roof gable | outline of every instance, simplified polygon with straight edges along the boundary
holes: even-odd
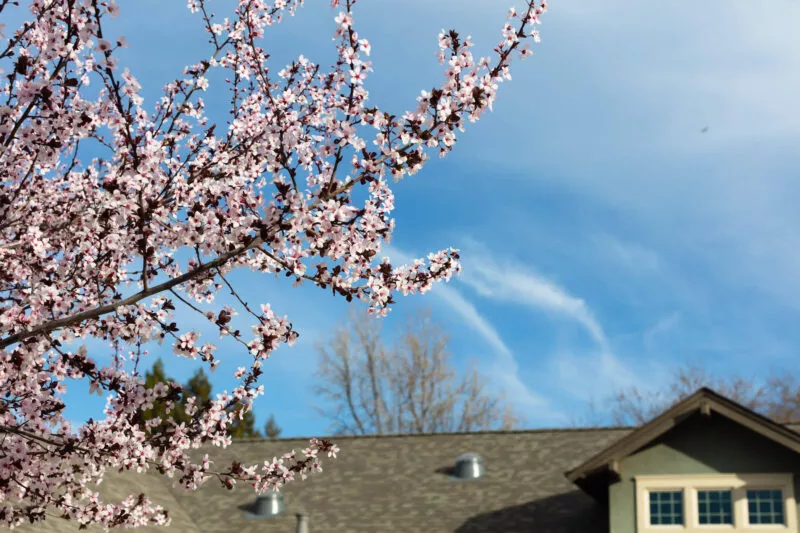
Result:
[[[800,434],[757,413],[707,388],[701,388],[692,395],[678,403],[651,421],[641,426],[583,463],[565,474],[568,479],[590,493],[596,492],[596,484],[589,481],[589,477],[597,477],[597,474],[611,475],[618,474],[618,464],[620,460],[653,441],[668,431],[680,424],[690,416],[699,411],[705,415],[710,415],[712,411],[737,423],[795,452],[800,454]]]

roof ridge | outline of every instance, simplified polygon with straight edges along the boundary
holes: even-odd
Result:
[[[407,433],[355,435],[332,435],[311,437],[305,436],[274,438],[261,437],[253,438],[240,438],[232,440],[233,444],[241,443],[273,441],[278,442],[296,440],[309,440],[313,438],[320,438],[342,440],[373,439],[388,439],[393,438],[471,435],[493,435],[545,433],[580,432],[597,431],[614,431],[633,430],[638,426],[597,426],[595,427],[538,428],[510,430],[492,430],[445,432]]]

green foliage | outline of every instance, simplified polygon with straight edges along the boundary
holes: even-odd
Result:
[[[211,399],[212,386],[203,369],[199,368],[189,380],[184,387],[184,394],[183,405],[185,405],[186,398],[194,396],[196,399],[196,404],[198,407],[203,405]]]
[[[239,419],[238,414],[235,415],[230,429],[231,437],[235,439],[240,438],[263,438],[262,434],[255,428],[255,418],[252,411],[248,411],[243,415],[242,419]],[[237,413],[241,408],[236,409]]]
[[[267,438],[272,439],[278,438],[282,430],[277,424],[273,414],[271,414],[265,425],[264,432]]]
[[[196,405],[201,406],[212,398],[212,386],[203,368],[197,370],[184,386],[183,394],[170,413],[166,413],[166,406],[164,401],[155,402],[153,408],[144,411],[143,420],[149,420],[157,416],[163,421],[170,418],[178,424],[189,422],[190,418],[186,413],[185,407],[187,397],[196,397]],[[252,411],[248,411],[241,420],[235,415],[230,430],[232,438],[260,438],[264,436],[255,427],[255,417]],[[146,388],[152,388],[158,383],[169,383],[174,381],[165,374],[163,361],[159,358],[154,364],[151,370],[145,373],[145,384]],[[280,434],[280,430],[275,422],[274,417],[270,417],[266,426],[268,433]],[[154,433],[162,431],[168,427],[167,423],[163,422]]]
[[[160,418],[162,422],[151,431],[152,435],[164,432],[170,426],[166,421],[170,418],[180,421],[184,421],[188,420],[182,405],[176,402],[171,411],[167,414],[167,406],[165,400],[158,400],[154,403],[152,408],[143,411],[142,422],[150,420],[156,417]],[[164,369],[163,361],[159,358],[154,364],[151,370],[145,373],[145,386],[152,389],[156,384],[161,383],[169,384],[175,381],[166,376]]]

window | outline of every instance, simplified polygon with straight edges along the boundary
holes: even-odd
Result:
[[[697,490],[697,496],[698,508],[697,513],[699,525],[722,524],[733,524],[732,490]]]
[[[784,524],[783,496],[781,490],[747,490],[746,492],[748,507],[748,516],[750,524]]]
[[[708,475],[635,476],[636,494],[637,532],[642,533],[677,531],[688,533],[732,533],[743,531],[750,533],[798,532],[793,481],[792,474],[716,474]]]
[[[683,524],[683,491],[654,491],[649,493],[650,511],[650,525],[676,525]]]

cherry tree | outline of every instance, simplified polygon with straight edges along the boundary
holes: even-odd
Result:
[[[365,81],[371,69],[369,43],[354,29],[355,0],[334,0],[336,62],[326,70],[303,55],[275,71],[260,43],[268,28],[299,9],[304,0],[231,0],[232,12],[225,18],[212,14],[204,0],[188,0],[188,7],[208,33],[209,50],[166,87],[152,109],[146,109],[135,74],[119,67],[114,53],[126,41],[103,30],[105,19],[121,15],[114,0],[29,0],[30,18],[17,29],[0,27],[0,173],[0,524],[10,526],[57,517],[107,527],[169,523],[168,513],[141,493],[115,503],[103,502],[95,488],[107,470],[156,471],[190,491],[213,477],[228,488],[245,483],[261,493],[320,470],[320,456],[334,456],[338,448],[329,440],[313,439],[305,450],[258,464],[215,465],[210,452],[230,443],[231,412],[243,416],[265,388],[257,383],[264,362],[275,349],[298,338],[287,318],[276,315],[267,303],[246,301],[227,277],[239,267],[316,285],[348,300],[359,299],[376,315],[385,315],[397,294],[423,293],[460,271],[458,250],[446,249],[400,267],[378,257],[394,228],[391,181],[419,172],[434,151],[446,156],[465,126],[490,110],[513,58],[531,54],[528,43],[539,41],[535,27],[547,4],[528,0],[520,13],[512,9],[493,55],[475,59],[470,40],[453,31],[441,31],[438,54],[445,71],[442,84],[420,94],[415,107],[399,117],[369,105]],[[162,424],[159,418],[143,421],[141,415],[159,401],[173,408],[183,396],[177,382],[146,388],[137,366],[150,343],[170,342],[176,356],[201,360],[214,370],[216,346],[191,329],[181,329],[173,315],[180,313],[199,313],[252,357],[252,364],[235,372],[239,385],[207,402],[185,401],[190,423]],[[64,415],[67,379],[84,380],[106,399],[105,418],[73,427]],[[202,96],[212,70],[224,71],[231,95],[228,127],[210,123]],[[85,346],[90,338],[108,341],[118,347],[111,364],[101,366]],[[202,311],[221,290],[232,293],[238,306]],[[252,316],[252,331],[246,334],[231,327],[236,310]],[[102,149],[106,157],[82,158],[86,145]],[[0,13],[19,2],[0,0]]]

